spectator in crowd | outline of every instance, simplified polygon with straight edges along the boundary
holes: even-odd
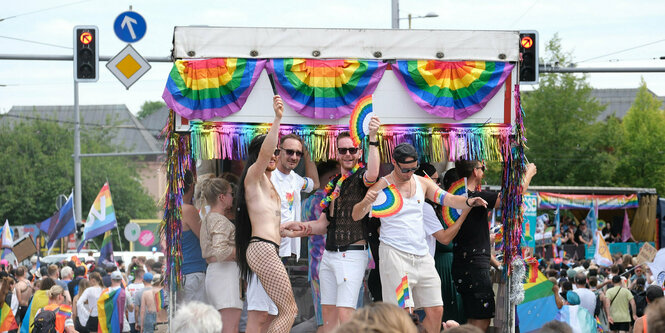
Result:
[[[542,327],[538,332],[541,333],[573,333],[572,328],[567,323],[556,320],[551,320],[553,321],[548,322],[544,325]]]
[[[89,281],[86,279],[79,279],[77,289],[80,292],[73,298],[72,315],[74,322],[75,329],[80,333],[87,333],[89,332],[86,327],[89,315],[84,311],[79,311],[79,306],[78,301],[83,293],[89,286]],[[82,305],[85,306],[85,304]]]
[[[98,315],[97,302],[102,292],[103,286],[102,279],[98,272],[94,272],[89,275],[90,286],[83,292],[77,302],[77,312],[81,318],[88,317],[85,326],[89,332],[97,332],[98,328]]]
[[[133,300],[138,291],[144,288],[144,283],[143,279],[144,275],[144,272],[142,268],[137,268],[134,272],[134,279],[126,288],[126,297],[132,301],[132,305],[136,306]],[[127,312],[127,317],[130,327],[130,331],[133,333],[137,332],[135,327],[136,325],[135,311],[133,308]]]
[[[36,312],[36,318],[43,311],[55,311],[55,328],[57,332],[61,333],[65,332],[70,333],[74,333],[76,332],[73,321],[71,317],[71,313],[69,314],[63,311],[57,311],[60,307],[65,302],[65,298],[64,293],[66,292],[65,289],[58,285],[54,284],[47,292],[49,299],[48,304],[44,308],[40,309]]]
[[[636,305],[631,292],[622,286],[622,281],[620,275],[614,275],[612,278],[613,287],[606,291],[605,311],[608,315],[608,320],[610,324],[610,329],[615,332],[628,332],[630,328],[631,317],[630,312],[632,310],[632,318],[633,320],[637,319],[636,312]]]
[[[650,285],[646,291],[646,295],[647,309],[644,315],[635,320],[633,332],[638,333],[642,333],[645,328],[645,323],[648,323],[646,328],[651,329],[651,328],[648,324],[650,319],[649,316],[649,307],[653,304],[658,300],[662,300],[664,295],[663,290],[660,286]],[[653,311],[652,315],[663,318],[665,316],[665,312],[657,313],[657,311]],[[656,332],[665,332],[665,325],[663,325],[661,330]],[[654,306],[655,309],[658,306]]]
[[[78,288],[80,280],[83,279],[87,272],[87,268],[83,266],[79,266],[74,269],[74,278],[67,285],[69,291],[71,296],[75,296],[81,292]]]
[[[593,315],[595,310],[596,304],[596,295],[590,290],[586,288],[587,279],[584,273],[577,273],[575,277],[575,281],[576,287],[575,291],[579,297],[580,301],[580,305],[589,311],[589,313]]]
[[[171,331],[174,333],[187,333],[191,332],[204,333],[218,333],[222,331],[222,321],[216,309],[209,305],[199,302],[193,301],[182,305],[177,311],[173,319],[171,326]],[[192,320],[194,318],[197,320]]]
[[[167,314],[165,308],[157,309],[156,300],[155,296],[163,289],[163,279],[159,273],[152,278],[152,288],[145,290],[142,295],[140,311],[140,319],[142,331],[144,333],[152,333],[158,331],[158,326],[162,327],[166,324],[167,318]]]
[[[182,250],[182,260],[181,271],[183,275],[183,285],[178,294],[178,302],[184,302],[195,301],[206,302],[205,275],[207,266],[206,262],[201,253],[200,236],[201,221],[198,210],[193,204],[193,196],[195,189],[195,180],[191,170],[186,170],[184,178],[182,213],[182,234],[181,238]]]
[[[122,274],[118,269],[110,274],[111,280],[111,285],[108,289],[109,294],[110,293],[118,289],[122,288],[123,278]],[[126,293],[125,298],[125,307],[126,311],[121,314],[124,317],[122,323],[121,332],[130,332],[130,328],[126,313],[128,311],[133,311],[133,304],[130,298]]]
[[[15,285],[14,292],[18,300],[19,304],[17,316],[17,320],[20,321],[25,317],[28,307],[34,291],[32,284],[27,278],[28,270],[23,266],[19,266],[16,270],[16,276],[17,282]]]
[[[665,332],[665,298],[661,297],[650,304],[647,310],[646,314],[647,318],[646,325],[648,327],[647,332],[650,333],[660,333]]]
[[[140,312],[142,296],[145,291],[152,288],[152,282],[153,276],[151,272],[146,272],[143,276],[143,288],[137,290],[133,298],[134,310],[134,314],[136,321],[135,330],[140,332],[141,330],[142,321],[140,319]]]
[[[579,227],[575,234],[575,241],[580,244],[584,244],[588,246],[592,246],[593,244],[593,240],[591,230],[589,230],[585,222],[582,222]]]
[[[71,298],[68,291],[67,284],[65,281],[60,280],[59,276],[59,269],[57,265],[53,264],[52,264],[48,266],[48,277],[52,279],[56,284],[62,287],[65,292],[64,294],[65,298],[65,304],[71,304]]]
[[[396,305],[380,302],[375,302],[357,310],[352,316],[350,320],[337,328],[336,333],[351,333],[362,332],[385,333],[416,333],[418,331],[410,316],[402,309]]]

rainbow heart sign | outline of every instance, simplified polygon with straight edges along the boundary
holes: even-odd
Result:
[[[360,146],[361,143],[365,136],[369,135],[369,126],[372,116],[374,116],[372,100],[372,95],[369,95],[359,100],[351,115],[349,127],[350,131],[350,136],[356,146]]]
[[[403,203],[403,199],[401,195],[394,184],[391,184],[379,192],[375,203],[379,203],[372,206],[371,215],[373,217],[382,218],[392,216],[401,210]]]

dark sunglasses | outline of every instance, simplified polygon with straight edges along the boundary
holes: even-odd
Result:
[[[397,162],[398,166],[402,173],[406,173],[413,172],[417,171],[419,167],[419,164],[412,168],[403,168],[401,167],[399,162]]]
[[[338,153],[341,155],[346,155],[347,153],[347,152],[353,155],[354,153],[355,155],[358,151],[358,148],[338,148]]]
[[[283,149],[284,152],[289,156],[297,155],[295,156],[299,157],[302,157],[303,153],[302,151],[293,150],[289,149]]]
[[[485,165],[484,164],[483,166],[477,167],[474,168],[477,169],[481,169],[484,173],[486,169]]]
[[[276,150],[275,148],[274,155],[274,156],[278,156],[280,154],[280,150],[278,147]]]

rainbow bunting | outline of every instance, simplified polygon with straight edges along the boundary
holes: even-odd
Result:
[[[637,208],[639,204],[637,194],[625,195],[593,195],[571,194],[566,194],[542,192],[538,192],[539,202],[538,209],[556,209],[558,206],[561,209],[590,209],[597,201],[598,210],[613,210],[620,209]]]
[[[11,309],[4,301],[0,310],[0,331],[4,332],[5,331],[10,331],[18,328],[18,324],[14,315]]]
[[[401,195],[394,184],[390,184],[389,186],[385,187],[382,191],[378,193],[377,199],[375,201],[376,204],[372,205],[371,213],[370,216],[378,218],[383,218],[395,215],[397,213],[400,211],[403,205],[403,200]]]
[[[446,206],[442,206],[443,219],[445,223],[448,227],[452,226],[457,220],[461,214],[461,210]],[[461,178],[452,184],[451,185],[447,192],[454,195],[468,196],[467,191],[467,178]]]
[[[409,289],[408,278],[406,274],[402,279],[400,284],[397,286],[396,291],[396,296],[398,304],[400,307],[405,308],[405,307],[406,300],[410,298],[409,291]]]
[[[169,76],[162,96],[168,107],[187,119],[200,119],[205,120],[217,117],[225,117],[234,113],[241,109],[265,65],[266,61],[262,60],[235,58],[217,58],[202,60],[176,60]]]
[[[22,323],[20,329],[20,333],[28,333],[32,332],[32,325],[34,321],[37,311],[47,305],[49,299],[47,295],[45,290],[36,290],[26,312],[26,316],[22,319]]]
[[[464,119],[483,109],[501,88],[513,69],[514,65],[506,62],[466,61],[408,60],[398,60],[397,64],[393,66],[393,72],[415,102],[428,113],[445,118],[452,118],[456,120]]]
[[[164,289],[160,289],[159,292],[155,293],[154,297],[155,297],[156,312],[158,312],[164,309],[165,307],[165,293]]]
[[[368,96],[361,98],[356,105],[351,114],[349,128],[350,136],[356,146],[360,146],[361,143],[365,136],[369,135],[369,124],[373,115],[372,95],[368,95]]]
[[[524,283],[524,300],[517,307],[517,311],[520,321],[520,331],[525,333],[530,332],[537,332],[545,323],[554,319],[558,310],[552,289],[553,283],[546,278],[540,271],[538,271],[536,281],[532,283]]]
[[[102,293],[97,303],[99,328],[99,332],[104,333],[121,333],[123,325],[125,300],[126,295],[124,288],[119,288],[111,291],[107,288]]]
[[[280,95],[289,106],[298,113],[309,118],[326,119],[336,119],[349,115],[362,98],[372,94],[376,88],[388,64],[374,60],[355,60],[333,59],[326,60],[287,58],[285,59],[271,59],[267,65],[268,72],[274,75],[276,88]]]

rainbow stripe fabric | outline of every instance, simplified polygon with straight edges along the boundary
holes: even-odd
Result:
[[[165,305],[165,293],[164,289],[160,289],[159,292],[155,293],[154,297],[155,297],[156,312],[158,312],[164,309]]]
[[[99,327],[99,333],[121,333],[123,325],[125,305],[125,298],[126,296],[124,288],[119,288],[111,291],[107,288],[102,293],[97,303]]]
[[[0,331],[10,331],[18,328],[18,324],[12,311],[10,307],[4,301],[0,310]]]
[[[401,195],[394,184],[390,184],[390,185],[386,187],[380,192],[379,192],[375,203],[379,203],[372,206],[371,215],[372,217],[381,218],[392,216],[401,210],[403,203],[403,199]]]
[[[597,202],[599,210],[611,210],[620,209],[637,208],[639,204],[637,194],[627,195],[589,195],[565,194],[542,192],[538,192],[539,202],[538,209],[556,209],[558,205],[562,209],[588,209]]]
[[[493,98],[510,75],[514,65],[506,62],[464,61],[454,61],[450,62],[434,60],[398,60],[397,64],[393,66],[393,71],[416,104],[429,113],[437,116],[459,120],[464,119],[483,109],[488,102]]]
[[[448,227],[452,226],[457,220],[461,214],[460,211],[454,208],[446,206],[442,206],[442,214],[444,222]],[[461,178],[452,184],[451,185],[447,192],[454,195],[468,196],[466,188],[467,188],[467,178]]]
[[[351,114],[349,128],[350,136],[353,141],[355,146],[360,146],[361,143],[365,136],[369,135],[369,123],[373,114],[372,95],[369,95],[359,100],[359,101]]]
[[[406,274],[402,279],[400,284],[397,286],[396,291],[396,296],[398,303],[399,307],[405,308],[405,306],[406,300],[410,298],[409,290],[408,277]]]
[[[266,61],[262,60],[237,58],[216,58],[203,60],[177,60],[170,73],[162,96],[168,107],[187,119],[200,119],[205,120],[217,117],[225,117],[240,110],[244,104],[265,65]]]
[[[280,95],[289,106],[298,113],[310,118],[325,119],[337,119],[350,114],[360,99],[373,93],[387,66],[385,63],[373,60],[356,60],[334,59],[326,60],[291,58],[271,59],[267,65],[268,72],[274,75],[276,87]]]
[[[45,290],[36,290],[27,310],[26,315],[22,320],[22,323],[20,329],[20,333],[28,333],[32,332],[32,325],[34,321],[37,311],[47,305],[49,300]]]
[[[108,182],[106,182],[98,194],[90,209],[85,225],[83,233],[82,241],[79,245],[78,250],[80,251],[87,240],[101,235],[117,226],[117,222],[115,212]]]
[[[524,300],[517,307],[517,312],[520,322],[520,332],[536,332],[546,323],[554,319],[557,314],[558,310],[552,289],[553,283],[546,278],[539,270],[535,283],[524,283]]]

